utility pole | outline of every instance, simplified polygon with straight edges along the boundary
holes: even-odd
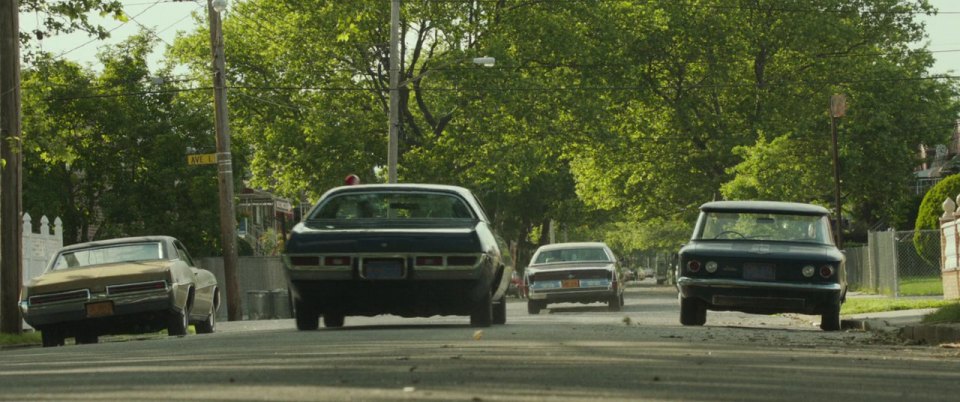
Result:
[[[389,101],[389,131],[388,154],[388,183],[398,183],[398,178],[397,171],[399,139],[399,78],[400,66],[399,43],[399,24],[400,0],[391,0],[390,42],[389,71],[390,76]]]
[[[838,249],[842,249],[842,210],[840,173],[838,147],[837,119],[845,114],[846,107],[845,96],[841,94],[836,94],[830,97],[830,109],[833,155],[834,178],[835,186],[835,225],[836,233],[835,235]]]
[[[226,7],[226,0],[208,0],[208,12],[210,24],[210,37],[213,57],[216,143],[219,187],[220,220],[228,315],[228,321],[242,320],[241,299],[237,268],[236,222],[233,201],[234,195],[232,161],[227,103],[224,72],[225,72],[225,62],[222,29],[220,14]]]
[[[19,334],[22,330],[22,321],[19,309],[19,300],[22,283],[22,181],[21,176],[22,166],[20,79],[19,26],[18,18],[19,6],[18,0],[4,1],[0,9],[0,157],[4,162],[0,176],[0,333]]]

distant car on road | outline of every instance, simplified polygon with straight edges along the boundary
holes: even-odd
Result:
[[[469,190],[457,186],[422,184],[343,185],[325,193],[303,221],[294,227],[286,244],[283,258],[286,274],[293,292],[296,325],[299,330],[316,330],[321,316],[325,327],[342,327],[347,315],[371,316],[389,314],[407,317],[427,317],[435,315],[469,315],[471,326],[482,327],[506,323],[506,294],[513,270],[503,253],[505,246],[495,232],[479,202]]]
[[[51,261],[45,272],[26,284],[20,306],[26,322],[41,332],[43,347],[64,345],[64,338],[74,337],[77,344],[97,343],[99,335],[155,332],[166,328],[169,335],[186,335],[189,323],[195,324],[197,333],[214,333],[220,299],[216,277],[210,272],[196,267],[185,247],[176,238],[165,236],[145,236],[81,243],[62,248]]]
[[[549,304],[562,302],[593,303],[598,302],[607,303],[610,310],[619,312],[624,304],[623,293],[625,284],[618,261],[612,250],[603,242],[577,242],[575,243],[560,243],[541,246],[533,255],[530,263],[525,270],[525,281],[528,287],[528,313],[537,314]]]
[[[840,330],[840,308],[846,294],[845,256],[833,243],[828,209],[809,204],[763,201],[720,201],[703,204],[690,242],[679,251],[678,284],[681,309],[680,320],[683,325],[704,325],[707,310],[728,310],[759,314],[771,314],[788,312],[821,315],[821,329],[829,331]]]

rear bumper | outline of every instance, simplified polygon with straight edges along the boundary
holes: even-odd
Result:
[[[173,311],[173,291],[169,290],[144,292],[119,296],[91,295],[89,300],[63,302],[40,305],[30,305],[26,302],[21,302],[20,307],[26,322],[37,329],[53,325],[66,327],[75,326],[102,327],[105,333],[116,333],[109,327],[114,326],[124,327],[137,324],[141,321],[151,322],[156,321],[164,321],[167,312]],[[113,315],[92,318],[87,316],[86,306],[90,303],[112,302],[113,306]]]
[[[835,306],[839,306],[843,296],[844,287],[837,283],[819,284],[803,284],[776,282],[763,282],[732,279],[707,279],[680,277],[677,282],[681,297],[698,299],[712,310],[727,310],[766,314],[783,313],[787,312],[809,314],[820,314]]]
[[[619,295],[618,291],[612,288],[598,289],[582,289],[535,290],[530,289],[527,297],[531,300],[543,301],[547,303],[572,302],[586,303],[601,302],[606,302]]]

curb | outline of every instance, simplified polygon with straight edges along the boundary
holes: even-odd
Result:
[[[929,345],[936,345],[954,343],[960,342],[960,324],[931,324],[929,325],[912,325],[904,326],[898,330],[898,335],[901,339]]]

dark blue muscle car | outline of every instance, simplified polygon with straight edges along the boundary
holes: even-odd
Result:
[[[821,315],[821,329],[831,331],[840,329],[840,307],[846,294],[845,257],[835,245],[830,228],[829,213],[825,208],[809,204],[765,201],[720,201],[703,204],[691,241],[679,251],[678,285],[681,308],[680,319],[682,325],[704,325],[707,310],[729,310],[760,314],[769,314],[789,312]]]
[[[337,187],[325,193],[303,221],[295,226],[285,246],[284,258],[285,270],[293,295],[297,329],[317,330],[321,315],[325,327],[342,327],[346,316],[370,316],[389,314],[407,317],[427,317],[435,315],[468,315],[472,326],[483,327],[506,322],[505,294],[513,271],[502,254],[503,247],[480,204],[469,190],[456,186],[417,184],[375,184]]]

